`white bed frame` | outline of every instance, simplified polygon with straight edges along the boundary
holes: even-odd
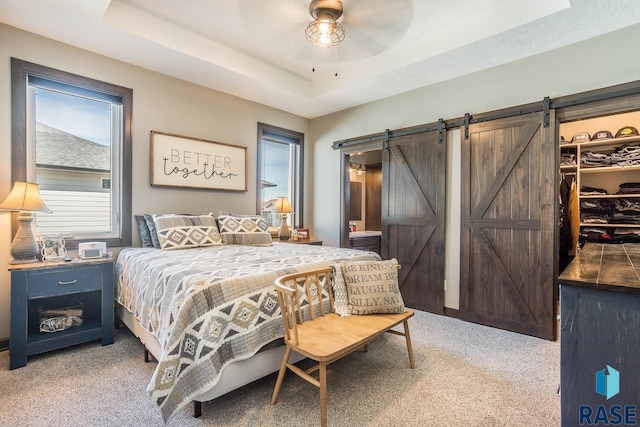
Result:
[[[199,417],[201,413],[201,402],[209,401],[237,389],[254,381],[279,370],[281,365],[286,347],[283,345],[259,352],[251,358],[233,362],[223,369],[218,382],[213,387],[194,399],[194,417]],[[117,314],[121,320],[134,335],[139,338],[146,350],[150,352],[156,360],[161,360],[162,350],[160,344],[156,338],[142,326],[136,318],[125,308],[116,302],[116,308]],[[301,355],[295,353],[291,355],[292,364],[303,359]]]

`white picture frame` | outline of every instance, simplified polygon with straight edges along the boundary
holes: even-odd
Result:
[[[39,243],[41,255],[44,262],[57,261],[65,259],[67,255],[64,238],[60,233],[56,235],[39,235]]]
[[[155,131],[151,131],[151,186],[234,191],[247,191],[247,147],[188,137]]]

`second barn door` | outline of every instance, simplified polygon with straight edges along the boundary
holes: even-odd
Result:
[[[446,135],[443,130],[442,138],[438,138],[438,132],[430,131],[389,139],[388,149],[383,149],[382,240],[382,256],[386,259],[396,257],[401,265],[399,273],[399,282],[404,301],[407,306],[439,314],[444,313],[445,190],[446,142]]]
[[[543,112],[471,124],[467,138],[462,140],[462,192],[460,317],[466,320],[548,339],[554,339],[555,297],[554,263],[555,191],[555,147],[550,129],[543,126]]]

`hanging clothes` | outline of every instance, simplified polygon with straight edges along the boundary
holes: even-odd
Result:
[[[568,253],[570,257],[576,256],[580,232],[580,213],[577,190],[576,182],[572,180],[569,195],[567,215],[568,214],[570,228],[571,242]]]
[[[568,213],[569,197],[571,189],[572,176],[563,173],[560,180],[558,199],[559,197],[559,232],[558,236],[559,240],[559,271],[563,271],[574,258],[569,256],[569,252],[572,246],[572,242],[571,227]]]

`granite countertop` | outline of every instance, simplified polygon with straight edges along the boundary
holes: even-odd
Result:
[[[595,243],[587,243],[569,265],[557,279],[560,284],[624,292],[640,293],[640,243],[611,244]]]

